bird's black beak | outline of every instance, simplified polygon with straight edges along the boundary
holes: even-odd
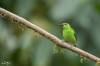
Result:
[[[62,26],[68,23],[63,22],[57,25]]]

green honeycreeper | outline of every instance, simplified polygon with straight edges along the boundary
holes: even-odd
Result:
[[[68,43],[74,46],[76,46],[76,37],[74,29],[72,28],[70,24],[66,23],[64,23],[62,24],[63,28],[62,32],[63,38],[63,40]],[[56,45],[54,47],[54,53],[62,53],[63,52],[63,48],[60,47]]]
[[[64,41],[74,46],[76,46],[77,42],[77,39],[76,34],[74,30],[71,26],[71,25],[67,23],[63,23],[63,35]],[[87,59],[84,57],[80,55],[80,59],[81,57],[80,62],[82,63],[88,60],[89,59]]]
[[[63,35],[64,41],[69,43],[70,44],[74,46],[76,46],[76,37],[74,29],[71,27],[71,25],[67,23],[63,23]]]

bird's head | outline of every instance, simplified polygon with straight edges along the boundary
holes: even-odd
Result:
[[[66,23],[61,24],[63,25],[63,28],[69,28],[70,26],[70,24]]]

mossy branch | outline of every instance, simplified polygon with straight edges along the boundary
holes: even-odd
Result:
[[[100,58],[97,57],[87,52],[76,47],[72,46],[69,44],[65,42],[64,42],[55,36],[48,32],[38,26],[34,24],[33,24],[27,20],[23,18],[8,11],[2,8],[0,8],[0,16],[6,18],[7,18],[19,23],[20,24],[22,24],[28,28],[34,30],[35,31],[46,38],[52,41],[53,43],[58,45],[62,47],[70,50],[78,54],[80,54],[80,55],[85,57],[93,61],[98,62],[100,61]]]

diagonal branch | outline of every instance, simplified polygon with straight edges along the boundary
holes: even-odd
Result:
[[[64,42],[55,36],[51,34],[43,29],[34,24],[33,24],[25,19],[10,12],[2,8],[0,8],[0,16],[6,18],[7,18],[19,23],[20,24],[22,24],[28,28],[34,30],[35,31],[46,38],[52,41],[52,43],[53,41],[55,45],[56,44],[62,47],[70,50],[85,57],[96,62],[100,61],[100,58],[97,57],[91,54],[76,47],[72,46],[69,44]]]

